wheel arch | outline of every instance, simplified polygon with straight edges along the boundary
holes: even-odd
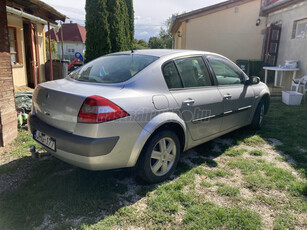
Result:
[[[178,115],[178,114],[171,112],[166,112],[168,113],[163,113],[158,115],[146,124],[139,136],[131,152],[130,158],[127,164],[127,167],[131,167],[135,166],[143,148],[151,136],[157,132],[164,129],[169,129],[175,132],[178,136],[181,146],[181,150],[184,151],[187,145],[187,129],[185,123]],[[181,144],[184,143],[184,145]]]
[[[270,102],[270,94],[267,92],[263,92],[260,96],[257,105],[258,106],[261,101],[263,101],[265,106],[265,114],[267,114],[269,108]]]

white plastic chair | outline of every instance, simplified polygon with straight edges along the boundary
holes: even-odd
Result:
[[[307,84],[307,75],[300,78],[294,79],[292,80],[291,91],[293,87],[296,87],[296,92],[298,92],[299,88],[301,87],[303,88],[303,92],[304,96],[307,90],[306,86]]]

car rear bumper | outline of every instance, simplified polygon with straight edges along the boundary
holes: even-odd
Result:
[[[72,158],[75,156],[86,157],[95,157],[104,156],[108,154],[112,151],[119,139],[119,137],[97,138],[92,138],[80,136],[70,133],[61,130],[51,126],[42,121],[34,115],[30,115],[29,118],[29,125],[32,135],[35,130],[38,130],[43,133],[51,137],[56,140],[56,151],[49,149],[44,146],[48,152],[58,156],[60,152],[64,152],[69,153]]]

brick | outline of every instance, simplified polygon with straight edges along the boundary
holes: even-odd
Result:
[[[13,84],[12,69],[10,56],[9,49],[7,23],[6,4],[6,0],[1,0],[0,3],[0,57],[0,146],[6,145],[12,141],[17,137],[17,121],[15,101]]]

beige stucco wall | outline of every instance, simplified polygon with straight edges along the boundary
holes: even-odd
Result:
[[[40,79],[39,82],[44,82],[45,80],[45,64],[46,60],[45,49],[45,38],[44,33],[45,35],[44,25],[40,24],[36,24],[37,32],[37,38],[39,54],[39,61],[40,65],[39,72]]]
[[[16,28],[17,43],[18,57],[18,64],[12,66],[13,78],[14,85],[18,86],[22,86],[27,85],[26,67],[25,62],[25,55],[24,57],[25,50],[24,43],[23,26],[23,22],[21,18],[10,15],[7,15],[8,22],[8,26],[10,26]]]
[[[292,38],[292,34],[294,23],[294,21],[302,19],[307,18],[307,3],[306,1],[299,4],[291,6],[282,10],[269,14],[267,20],[267,24],[276,23],[281,24],[282,28],[281,33],[279,49],[278,54],[277,65],[283,65],[286,60],[298,60],[299,64],[300,72],[298,72],[297,77],[301,77],[302,76],[307,75],[307,37],[299,39],[297,38]],[[284,88],[288,89],[290,88],[292,75],[291,73],[288,73],[283,85]]]
[[[202,50],[218,53],[227,57],[234,61],[238,59],[261,59],[264,36],[265,22],[264,18],[261,18],[261,22],[259,26],[256,26],[256,22],[259,17],[260,4],[260,0],[255,0],[241,5],[223,10],[207,15],[189,20],[186,24],[186,38],[185,49]]]
[[[14,15],[8,14],[7,16],[8,22],[8,26],[10,26],[16,28],[17,43],[18,53],[18,64],[12,66],[13,73],[13,77],[14,85],[19,86],[26,86],[28,83],[26,73],[25,51],[24,38],[23,23],[23,19],[20,17]],[[44,25],[40,24],[34,23],[36,25],[37,33],[38,49],[40,65],[39,71],[40,79],[39,81],[41,82],[45,80],[45,69],[44,65],[46,61],[45,52],[45,46]],[[34,54],[35,56],[35,51]]]

